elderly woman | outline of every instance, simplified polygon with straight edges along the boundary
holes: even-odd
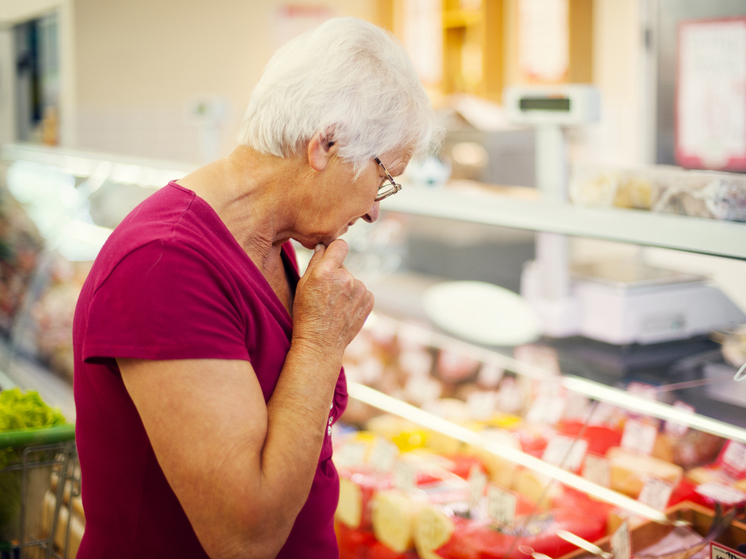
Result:
[[[338,498],[338,477],[332,462],[331,426],[345,409],[347,396],[341,356],[373,307],[373,296],[343,266],[348,246],[337,238],[359,219],[373,223],[379,216],[379,202],[399,190],[392,177],[403,172],[412,155],[428,150],[435,128],[433,110],[413,68],[400,46],[384,31],[359,19],[334,19],[287,44],[274,55],[252,95],[235,152],[167,185],[135,209],[113,233],[97,259],[77,304],[74,331],[77,431],[87,525],[78,558],[216,558],[253,557],[326,558],[338,556],[332,520]],[[314,252],[307,270],[300,278],[290,238]]]

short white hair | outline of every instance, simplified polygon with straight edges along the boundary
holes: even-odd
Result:
[[[443,135],[429,99],[409,58],[394,36],[371,23],[352,17],[333,18],[290,41],[276,52],[268,63],[260,80],[253,90],[238,139],[239,143],[252,148],[261,153],[284,157],[299,153],[317,132],[337,144],[341,158],[352,163],[358,175],[371,158],[402,149],[411,151],[413,156],[425,155],[436,148]]]

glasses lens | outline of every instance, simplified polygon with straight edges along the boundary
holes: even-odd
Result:
[[[401,189],[401,185],[395,183],[386,168],[382,163],[378,157],[374,158],[374,159],[384,172],[386,176],[382,184],[379,188],[375,201],[377,202],[386,198],[396,193]]]
[[[389,197],[399,191],[400,189],[399,185],[386,180],[379,189],[375,201],[379,201],[388,197]]]

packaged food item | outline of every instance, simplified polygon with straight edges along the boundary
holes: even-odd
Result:
[[[551,502],[561,498],[562,492],[561,485],[552,478],[543,474],[527,468],[520,467],[515,475],[514,482],[511,488],[518,493],[527,497],[538,504],[540,508],[545,509],[549,507]]]
[[[562,420],[556,427],[557,432],[561,434],[574,437],[582,432],[582,438],[588,441],[588,446],[587,451],[601,456],[605,455],[609,448],[620,446],[623,431],[620,428],[603,425],[585,425],[583,422],[574,420]]]
[[[476,509],[470,509],[466,503],[429,504],[421,510],[416,520],[413,538],[417,552],[422,559],[442,559],[438,549],[451,540],[454,533],[460,533],[470,525],[477,524],[481,526],[490,524],[486,518],[485,510],[487,505],[486,498],[482,498]],[[519,496],[516,507],[516,513],[524,517],[534,511],[535,505],[530,499]]]
[[[342,523],[336,522],[335,529],[339,550],[339,559],[370,559],[370,551],[376,544],[375,536],[369,531],[352,528]]]
[[[334,518],[340,523],[349,528],[355,529],[372,530],[371,513],[372,498],[376,492],[393,488],[393,480],[390,474],[382,474],[364,466],[339,471],[340,483],[339,499]]]
[[[653,451],[652,456],[680,466],[685,469],[693,468],[713,461],[720,451],[725,440],[715,435],[692,429],[688,429],[683,435],[679,435],[663,432],[658,434]]]
[[[667,481],[676,486],[683,477],[683,470],[680,466],[649,456],[633,453],[618,447],[609,448],[606,456],[611,461],[611,488],[634,498],[638,497],[646,480],[651,476]]]
[[[454,522],[454,530],[447,542],[435,551],[442,559],[527,559],[534,554],[543,554],[553,557],[559,557],[577,548],[557,535],[558,531],[565,530],[588,541],[598,540],[604,533],[604,528],[601,522],[568,509],[555,509],[531,516],[527,521],[519,516],[515,528],[497,527],[487,522],[472,522],[461,519]]]
[[[26,295],[30,287],[35,269],[40,263],[41,253],[44,248],[44,239],[22,206],[4,187],[0,185],[0,331],[9,333],[26,299]]]
[[[512,489],[515,473],[518,467],[516,463],[501,457],[480,446],[472,445],[467,445],[464,449],[464,454],[478,458],[483,465],[491,481],[501,486]],[[480,435],[486,439],[515,450],[521,450],[520,436],[505,429],[488,428],[480,431]]]
[[[469,496],[468,486],[464,480],[460,483],[451,481],[437,482],[420,485],[415,490],[406,490],[396,489],[378,492],[374,498],[372,510],[372,520],[373,530],[377,540],[383,543],[392,550],[400,553],[415,547],[415,532],[420,514],[428,505],[443,505],[455,503],[467,504]]]
[[[413,537],[416,517],[427,504],[427,499],[425,493],[410,491],[404,491],[397,489],[378,492],[374,497],[372,511],[372,525],[376,539],[394,551],[401,553],[413,547],[414,543]]]
[[[735,221],[746,221],[746,177],[733,173],[724,173],[697,171],[690,171],[685,174],[682,180],[664,190],[660,197],[652,207],[653,211],[719,219]]]
[[[735,221],[746,221],[746,178],[743,174],[705,171],[691,171],[672,166],[653,166],[631,169],[580,165],[573,168],[570,179],[569,196],[574,204],[590,207],[616,207],[649,210],[657,212]]]

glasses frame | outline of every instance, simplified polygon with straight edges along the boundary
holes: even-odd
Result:
[[[374,157],[375,161],[383,171],[385,175],[384,181],[379,188],[378,191],[380,193],[382,189],[386,189],[382,194],[378,194],[375,199],[376,203],[391,196],[399,192],[402,188],[401,184],[395,182],[393,178],[381,161],[378,157]]]

